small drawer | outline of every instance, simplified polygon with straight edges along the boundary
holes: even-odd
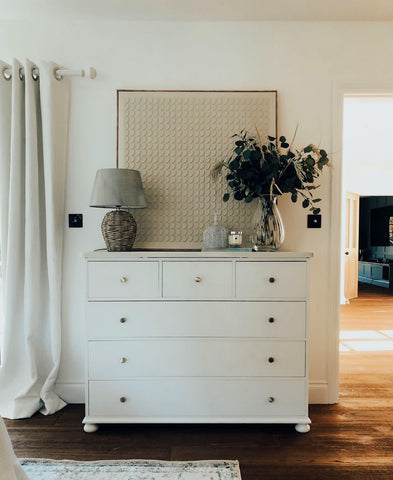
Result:
[[[267,421],[270,416],[275,423],[280,416],[289,417],[307,416],[307,382],[302,379],[268,379],[264,380],[252,379],[162,378],[158,379],[134,379],[130,381],[90,381],[88,388],[89,396],[88,415],[123,419],[123,421],[151,422],[158,421],[184,421],[196,422],[210,421],[224,422],[232,421],[250,422]]]
[[[144,298],[149,299],[159,297],[159,271],[158,262],[88,262],[88,295],[89,299],[140,299]]]
[[[193,262],[163,262],[163,297],[174,299],[227,299],[232,297],[232,262],[201,262],[197,261]]]
[[[265,376],[286,377],[303,377],[305,373],[305,341],[269,341],[244,339],[240,340],[226,339],[153,339],[149,340],[119,341],[103,341],[89,342],[88,350],[89,354],[89,379],[104,379],[140,377],[181,377],[194,376],[217,377],[261,377]]]
[[[303,299],[307,297],[307,262],[244,262],[240,261],[236,263],[236,297],[240,299]]]
[[[206,301],[163,301],[149,302],[140,301],[136,302],[88,302],[87,307],[88,339],[121,339],[143,337],[227,337],[306,338],[306,302],[259,302],[255,301],[239,302],[220,301],[216,302]]]

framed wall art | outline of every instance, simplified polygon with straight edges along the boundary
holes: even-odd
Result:
[[[251,234],[251,225],[257,202],[248,203],[231,200],[225,203],[221,200],[227,189],[226,182],[222,180],[215,181],[210,174],[214,165],[231,154],[233,147],[233,135],[244,129],[255,133],[255,125],[263,136],[276,136],[276,117],[277,91],[159,91],[117,90],[118,110],[117,167],[140,170],[148,205],[147,209],[133,212],[138,224],[138,231],[135,247],[147,248],[196,249],[201,248],[203,231],[207,226],[212,225],[215,211],[219,216],[219,223],[229,230],[243,231],[244,235]]]

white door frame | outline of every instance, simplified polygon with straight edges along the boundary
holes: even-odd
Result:
[[[342,157],[343,139],[343,112],[344,96],[349,95],[393,95],[393,81],[388,83],[372,82],[366,84],[346,83],[334,83],[332,90],[332,102],[333,106],[332,113],[332,141],[333,163],[331,182],[331,209],[330,252],[329,287],[329,303],[328,350],[328,403],[337,403],[339,391],[339,350],[341,271],[342,255],[342,233],[343,197],[343,161]]]

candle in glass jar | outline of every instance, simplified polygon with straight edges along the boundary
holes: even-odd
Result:
[[[228,240],[229,247],[241,247],[242,243],[242,232],[240,231],[232,231],[229,233]]]

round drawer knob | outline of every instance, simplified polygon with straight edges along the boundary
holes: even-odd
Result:
[[[121,357],[120,359],[120,363],[126,363],[127,359],[126,357]]]
[[[120,319],[120,323],[124,324],[125,322],[126,324],[127,319],[125,317],[121,317]]]
[[[269,323],[274,323],[275,322],[275,318],[273,317],[271,317],[268,319]]]
[[[196,283],[200,283],[202,280],[202,278],[198,276],[196,277],[194,278],[196,279],[194,279]]]
[[[125,403],[127,399],[127,398],[123,396],[124,397],[120,397],[120,401],[121,403]]]
[[[120,278],[120,282],[122,283],[126,283],[127,281],[127,277],[124,277],[124,276]]]
[[[274,283],[275,282],[275,278],[274,277],[270,277],[269,280],[270,283]]]
[[[274,361],[274,357],[269,357],[268,360],[269,363],[274,363],[275,359]]]
[[[269,403],[273,403],[275,400],[275,398],[273,397],[269,397],[268,400]]]

